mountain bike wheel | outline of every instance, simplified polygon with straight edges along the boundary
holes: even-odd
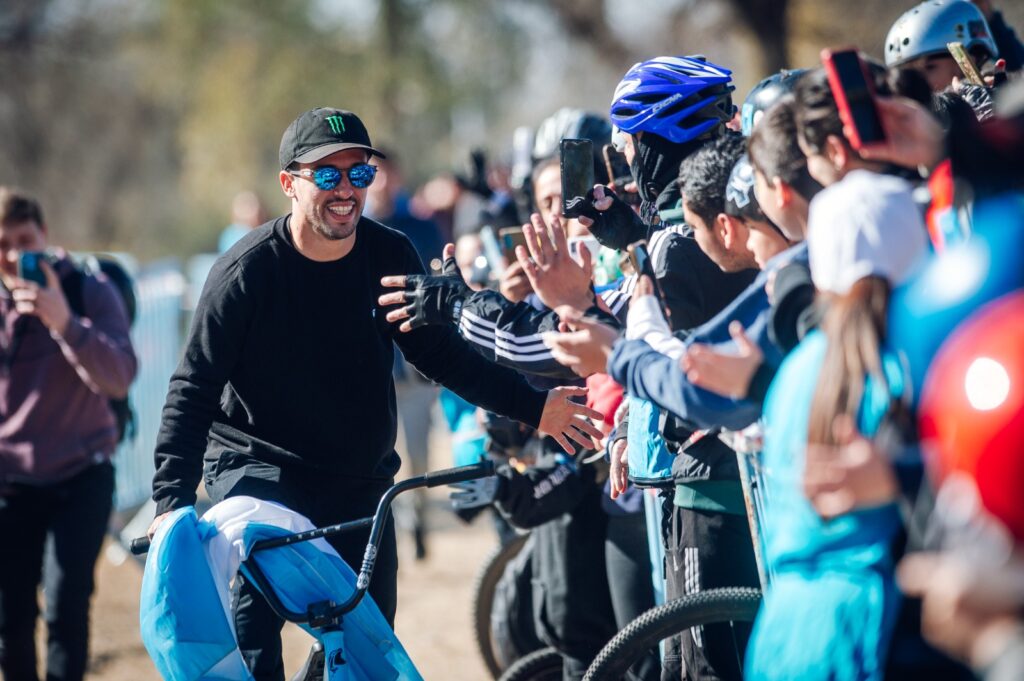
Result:
[[[631,622],[603,648],[588,669],[583,681],[618,681],[624,677],[629,667],[650,651],[657,648],[661,641],[695,626],[731,622],[753,622],[761,601],[761,591],[755,588],[728,587],[687,595],[649,610]]]
[[[562,662],[562,656],[553,648],[548,647],[533,652],[519,659],[506,670],[500,677],[499,681],[561,681],[563,677]]]
[[[492,635],[491,612],[497,586],[509,562],[519,554],[529,537],[525,535],[517,537],[503,545],[496,547],[486,558],[476,577],[473,589],[472,618],[477,646],[487,668],[494,679],[498,678],[505,669],[498,657]]]

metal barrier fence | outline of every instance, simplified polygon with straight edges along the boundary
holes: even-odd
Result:
[[[121,443],[114,459],[117,485],[116,510],[120,512],[138,507],[150,497],[154,469],[153,456],[162,408],[166,399],[169,380],[178,362],[182,345],[183,302],[188,283],[177,261],[166,261],[150,265],[136,274],[137,316],[132,332],[133,345],[139,361],[139,372],[130,390],[130,400],[135,414],[136,428],[134,436]]]

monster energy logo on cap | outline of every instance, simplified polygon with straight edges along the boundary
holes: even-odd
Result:
[[[279,155],[281,168],[286,169],[297,163],[314,163],[336,152],[349,149],[362,149],[372,155],[383,157],[380,152],[372,147],[369,135],[364,125],[357,115],[352,112],[335,108],[317,108],[305,112],[289,125],[282,138]]]
[[[342,134],[345,130],[344,119],[339,115],[333,115],[326,118],[325,120],[329,125],[333,134]]]

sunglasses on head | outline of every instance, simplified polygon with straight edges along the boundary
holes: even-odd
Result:
[[[340,183],[343,175],[347,175],[350,183],[354,188],[363,189],[371,185],[375,178],[377,171],[377,167],[368,163],[359,163],[347,169],[342,169],[332,166],[319,166],[313,169],[305,168],[298,170],[288,170],[290,174],[311,179],[319,189],[327,191],[335,189]]]

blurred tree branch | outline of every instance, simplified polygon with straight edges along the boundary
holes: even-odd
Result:
[[[605,10],[605,0],[550,0],[548,4],[555,13],[569,35],[592,47],[604,60],[612,64],[632,64],[632,51],[615,34],[608,23]]]
[[[620,38],[608,22],[604,0],[552,0],[546,3],[570,36],[588,46],[608,64],[624,69],[638,59],[647,59],[658,55],[651,53],[638,54]],[[734,13],[749,33],[759,53],[761,73],[772,73],[789,66],[787,14],[790,0],[717,0]],[[694,2],[683,2],[673,10],[671,26],[686,26],[688,17],[697,9]],[[739,68],[738,64],[725,63],[730,68]]]
[[[730,0],[730,3],[749,31],[760,52],[761,64],[761,73],[770,74],[790,66],[788,44],[789,35],[787,19],[789,4],[788,0]]]

